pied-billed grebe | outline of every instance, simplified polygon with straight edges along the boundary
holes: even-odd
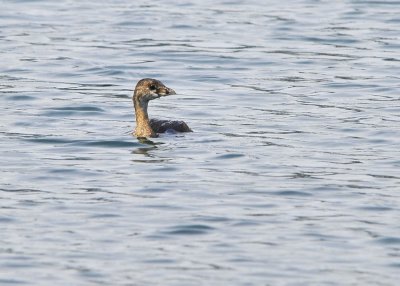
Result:
[[[153,119],[149,119],[147,111],[149,101],[164,96],[172,95],[176,94],[174,90],[167,87],[161,82],[155,79],[145,78],[138,82],[135,88],[133,98],[136,120],[136,127],[134,133],[136,137],[157,137],[157,133],[163,133],[167,131],[184,132],[193,132],[184,121],[173,121]]]

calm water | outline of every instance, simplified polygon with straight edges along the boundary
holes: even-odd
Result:
[[[400,7],[399,1],[244,1],[27,1],[0,1],[0,133],[1,174],[0,181],[0,285],[390,285],[395,285],[400,277]],[[149,142],[140,142],[130,134],[135,125],[131,97],[134,84],[143,77],[155,77],[177,91],[178,95],[150,102],[150,115],[157,118],[184,119],[195,132],[178,136],[164,135]]]

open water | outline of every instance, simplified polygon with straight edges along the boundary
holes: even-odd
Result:
[[[400,1],[325,0],[273,1],[250,0],[190,1],[51,1],[0,1],[0,285],[398,285],[400,272]],[[149,108],[150,117],[185,120],[195,132],[181,135],[163,135],[150,141],[139,141],[131,135],[135,125],[131,95],[136,82],[143,77],[155,77],[177,91],[177,95],[152,101]]]

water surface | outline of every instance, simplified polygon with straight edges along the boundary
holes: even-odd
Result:
[[[399,42],[400,2],[396,1],[210,1],[38,1],[0,1],[0,112],[0,151],[2,162],[0,169],[0,285],[396,285],[400,271],[400,150]],[[177,95],[150,102],[150,115],[157,118],[184,119],[195,132],[182,135],[163,135],[150,141],[140,141],[130,135],[135,125],[131,98],[133,86],[143,77],[155,77],[177,91]]]

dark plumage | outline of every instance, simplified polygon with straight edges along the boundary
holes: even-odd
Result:
[[[193,132],[184,121],[174,121],[153,119],[149,119],[147,111],[149,101],[161,97],[176,94],[174,90],[167,87],[160,81],[153,79],[146,78],[139,81],[136,86],[133,97],[134,109],[135,107],[136,122],[135,135],[138,137],[157,137],[157,133],[172,132]]]
[[[150,119],[150,125],[153,130],[157,133],[164,133],[169,131],[176,132],[192,132],[192,131],[184,121],[174,121],[155,119]]]

